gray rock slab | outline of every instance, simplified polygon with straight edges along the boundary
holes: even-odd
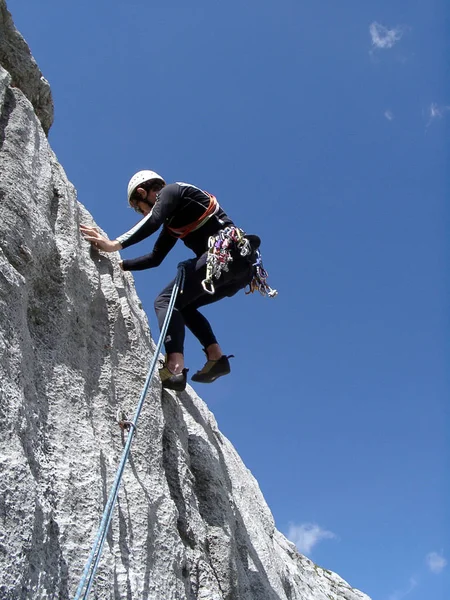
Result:
[[[11,75],[11,85],[20,89],[31,102],[46,134],[47,134],[53,122],[54,110],[50,85],[44,77],[32,55],[28,45],[16,28],[6,4],[5,0],[0,0],[0,63]]]
[[[77,200],[76,193],[50,147],[46,135],[49,123],[42,115],[42,94],[37,92],[39,75],[32,89],[21,83],[38,70],[31,66],[21,36],[10,33],[15,31],[4,2],[0,0],[0,33],[2,41],[0,87],[0,599],[59,599],[74,598],[124,446],[124,434],[114,421],[119,408],[133,415],[155,347],[131,274],[119,270],[119,256],[96,252],[80,237],[79,223],[94,224],[91,215]],[[99,599],[201,600],[368,600],[335,574],[321,568],[302,555],[275,527],[273,517],[256,482],[229,441],[220,433],[213,415],[192,389],[178,395],[162,391],[155,380],[144,405],[91,597]]]

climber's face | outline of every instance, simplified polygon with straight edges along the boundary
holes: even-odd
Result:
[[[136,211],[145,216],[149,214],[152,208],[147,202],[143,200],[139,200],[136,204],[135,207]]]
[[[143,188],[138,188],[136,191],[140,198],[136,203],[136,210],[141,214],[145,216],[150,213],[151,210],[156,202],[156,197],[160,190],[155,190],[151,189],[147,191]]]

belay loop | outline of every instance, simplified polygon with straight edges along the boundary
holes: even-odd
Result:
[[[215,236],[210,236],[208,243],[208,251],[206,263],[206,277],[202,282],[202,286],[206,293],[213,295],[215,291],[213,279],[219,279],[223,272],[229,272],[229,264],[233,259],[231,251],[234,247],[238,249],[242,257],[248,256],[253,251],[249,241],[245,236],[245,232],[237,227],[228,227],[218,232]]]

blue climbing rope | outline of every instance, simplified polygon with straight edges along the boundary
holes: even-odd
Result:
[[[101,522],[90,554],[87,561],[75,596],[75,600],[87,600],[92,587],[97,569],[101,556],[117,498],[120,485],[126,462],[128,458],[132,441],[135,433],[137,424],[150,383],[152,379],[157,361],[167,330],[178,293],[183,291],[185,271],[183,265],[179,265],[166,316],[161,331],[160,335],[142,392],[136,410],[133,420],[127,423],[129,431],[120,462],[103,514]]]

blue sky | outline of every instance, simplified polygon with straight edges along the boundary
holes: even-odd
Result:
[[[137,219],[126,203],[126,184],[134,172],[145,167],[159,171],[168,181],[187,181],[214,193],[238,226],[261,236],[263,256],[271,285],[280,291],[276,300],[241,295],[207,308],[224,351],[235,354],[232,374],[210,386],[196,387],[259,483],[279,528],[316,562],[337,573],[376,600],[449,600],[449,519],[448,316],[448,248],[446,244],[448,179],[450,14],[444,0],[378,1],[289,0],[166,2],[80,0],[76,3],[8,1],[8,7],[54,92],[55,120],[49,140],[81,200],[112,239],[131,227]],[[181,242],[158,269],[137,273],[136,284],[156,336],[153,299],[175,272],[177,262],[190,255]],[[204,359],[197,342],[189,337],[185,355],[192,374]],[[148,252],[155,241],[151,238],[121,254],[128,258]]]

